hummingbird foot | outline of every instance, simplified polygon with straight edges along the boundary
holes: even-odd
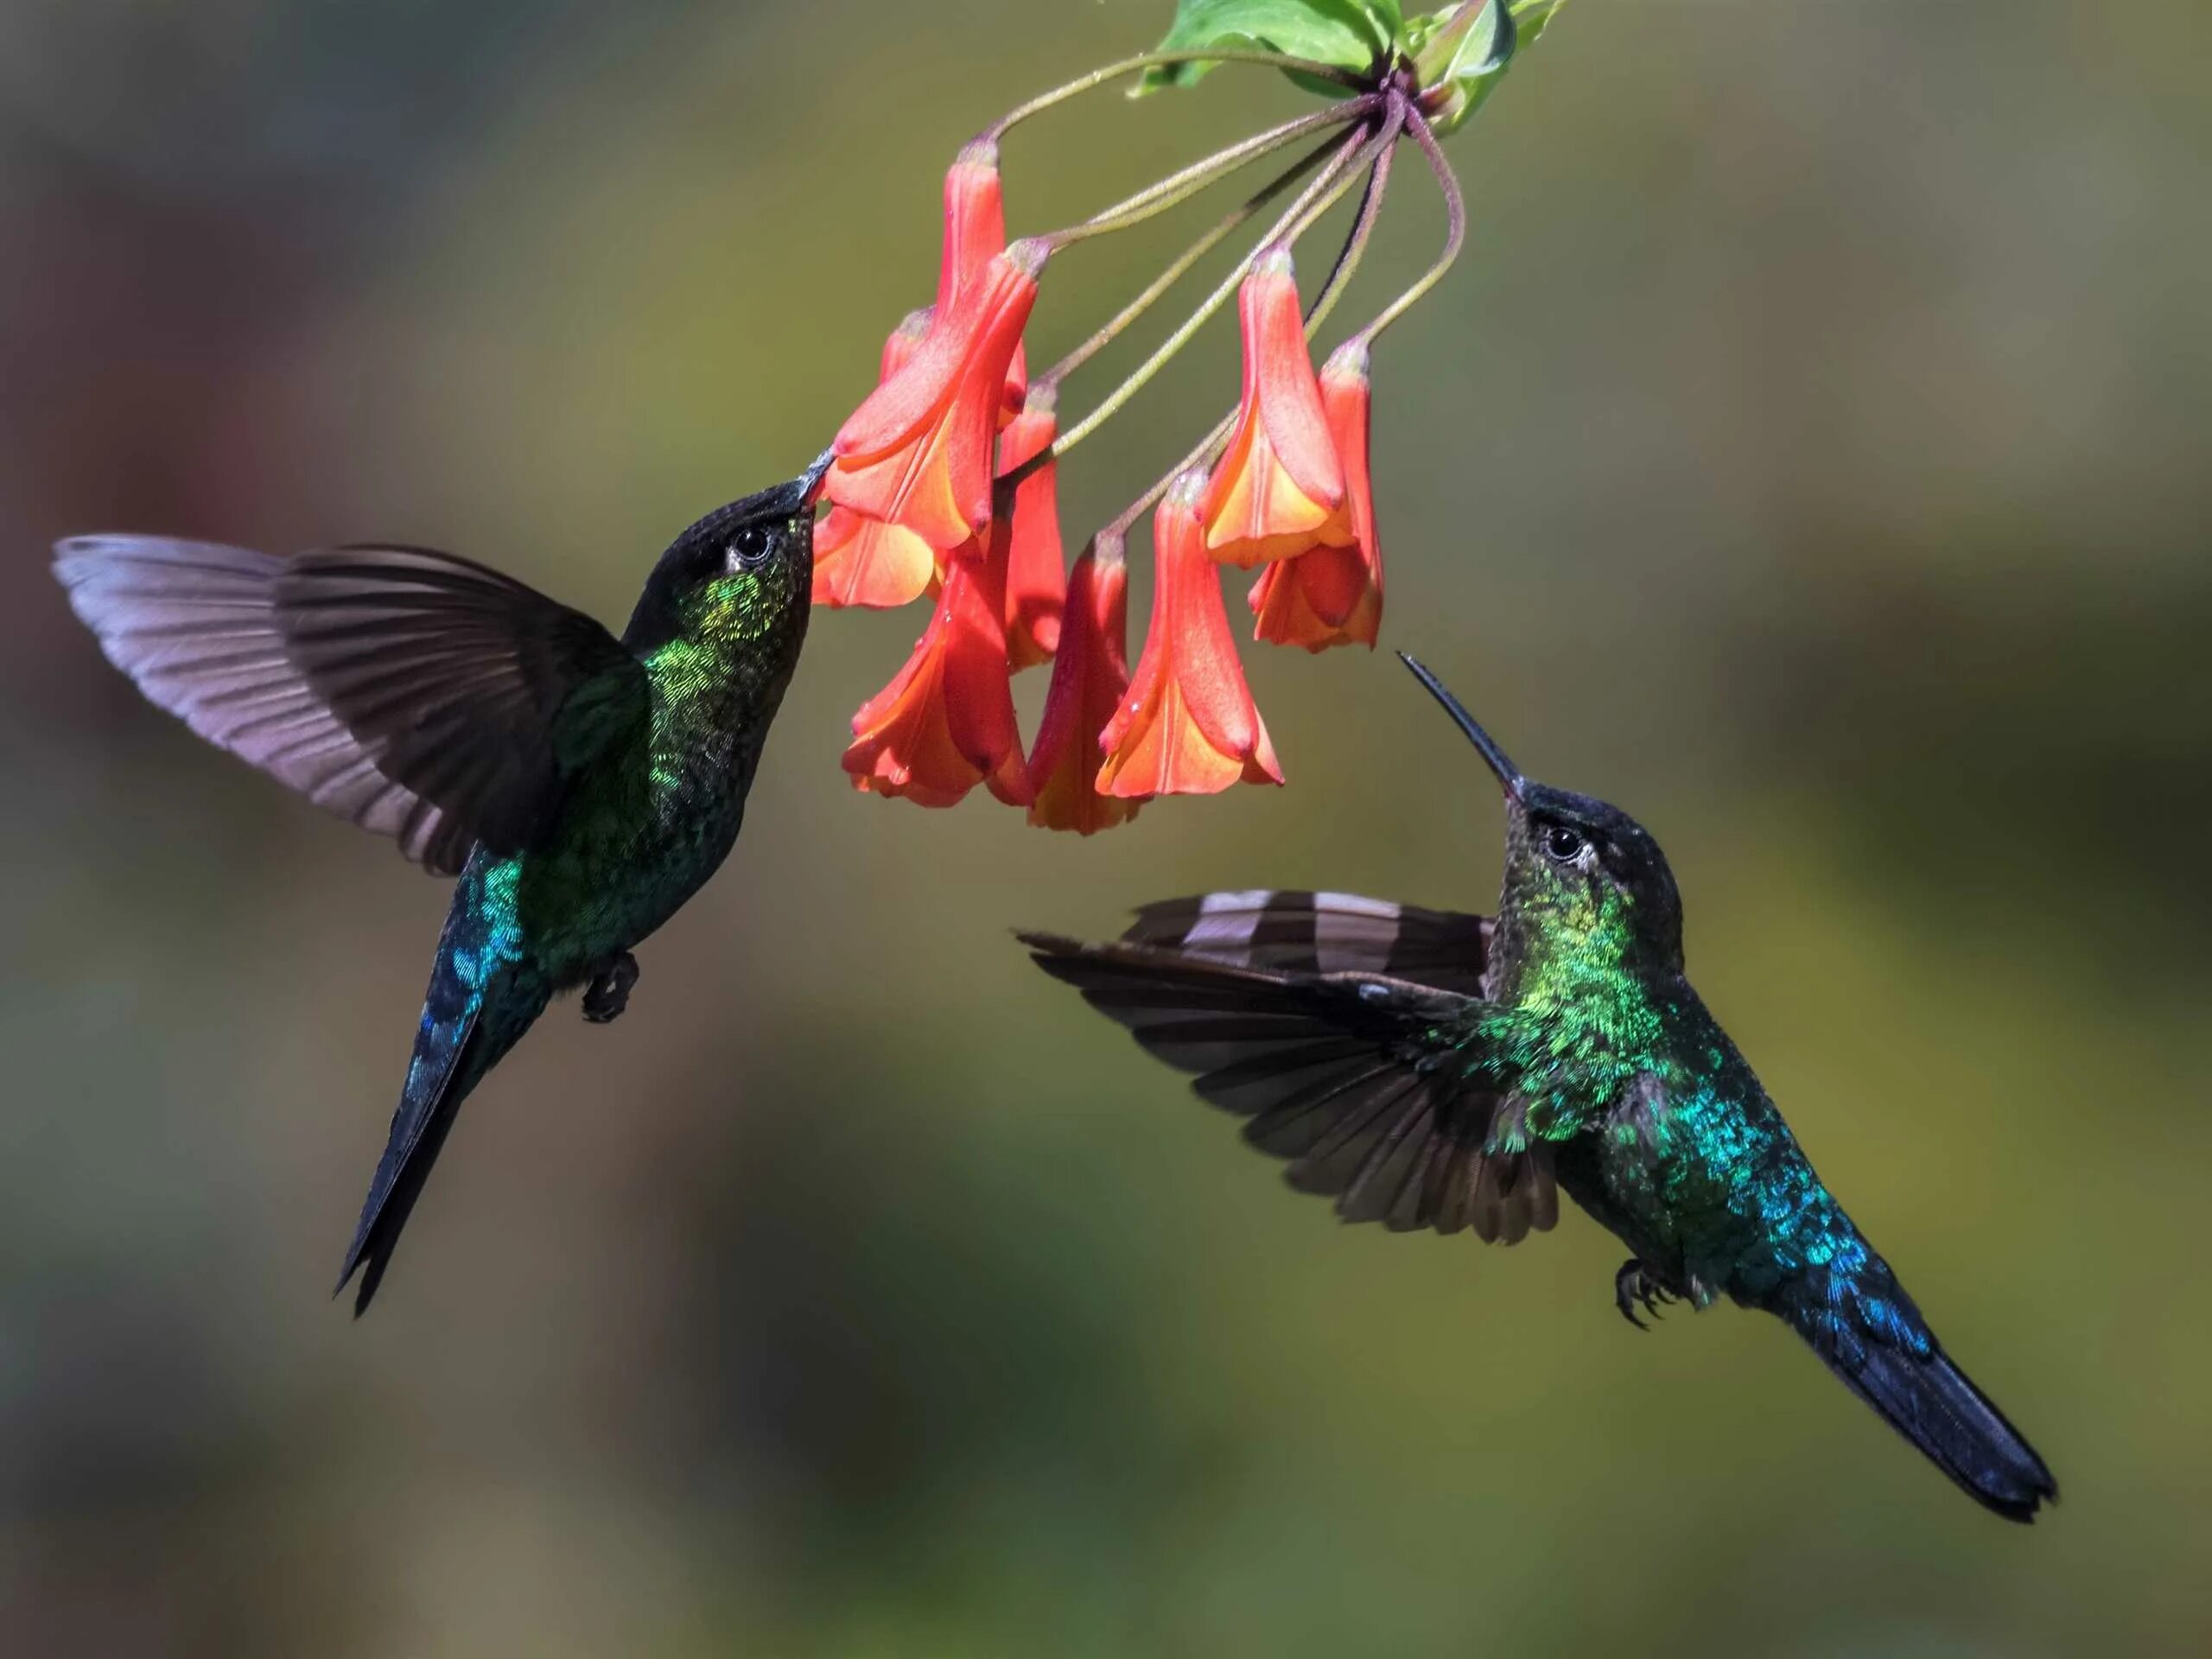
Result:
[[[1638,1258],[1631,1257],[1617,1271],[1615,1285],[1616,1305],[1624,1318],[1640,1331],[1648,1328],[1634,1310],[1638,1303],[1655,1320],[1660,1317],[1660,1306],[1677,1301],[1680,1296]]]
[[[641,975],[634,956],[627,951],[620,952],[598,971],[585,988],[582,1009],[588,1022],[597,1024],[609,1023],[624,1013],[631,992]]]

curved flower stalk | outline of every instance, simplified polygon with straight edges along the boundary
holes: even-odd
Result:
[[[817,539],[815,599],[825,607],[896,607],[933,594],[931,620],[901,672],[858,713],[843,765],[860,790],[949,806],[982,785],[1040,826],[1090,834],[1127,820],[1156,795],[1215,793],[1238,781],[1281,783],[1283,774],[1239,664],[1220,590],[1222,564],[1262,567],[1248,596],[1257,640],[1313,651],[1378,641],[1383,587],[1370,465],[1372,346],[1441,280],[1465,243],[1465,207],[1438,139],[1484,105],[1510,60],[1543,32],[1562,0],[1466,0],[1408,19],[1393,0],[1183,0],[1162,50],[1113,64],[1015,108],[959,152],[944,176],[944,230],[934,305],[912,315],[887,341],[878,384],[838,432]],[[1227,146],[1068,226],[1008,245],[999,152],[1018,128],[1071,99],[1121,81],[1143,92],[1189,84],[1223,63],[1274,67],[1332,101]],[[1183,458],[1092,536],[1069,571],[1058,520],[1058,467],[1234,301],[1243,343],[1241,396]],[[1024,335],[1051,260],[1166,213],[1262,163],[1268,174],[1060,360],[1032,374]],[[1427,164],[1446,205],[1445,248],[1433,264],[1315,367],[1312,340],[1352,283],[1383,207],[1395,151],[1409,141]],[[1181,285],[1213,251],[1255,219],[1263,226],[1229,270],[1133,371],[1070,423],[1060,418],[1065,385]],[[1152,616],[1134,677],[1127,666],[1127,548],[1133,528],[1154,512]],[[1300,296],[1294,251],[1363,181],[1357,209],[1319,288]],[[1025,761],[1009,681],[1023,667],[1053,664],[1033,751]]]

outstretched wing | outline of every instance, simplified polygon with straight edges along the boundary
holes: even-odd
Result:
[[[600,624],[492,569],[453,556],[404,547],[353,546],[278,558],[245,550],[156,537],[102,535],[59,543],[55,572],[107,655],[153,701],[206,737],[342,817],[395,838],[406,854],[435,872],[456,872],[477,842],[503,853],[530,845],[556,810],[569,777],[647,717],[650,696],[642,665]]]
[[[1511,1243],[1555,1224],[1558,1203],[1548,1147],[1497,1153],[1485,1149],[1499,1097],[1466,1080],[1462,1045],[1470,1039],[1478,1003],[1465,994],[1368,971],[1324,972],[1235,964],[1198,945],[1185,950],[1127,942],[1097,946],[1034,933],[1020,936],[1045,971],[1079,989],[1088,1002],[1128,1027],[1147,1052],[1196,1077],[1200,1096],[1248,1118],[1246,1140],[1289,1164],[1287,1179],[1300,1190],[1332,1197],[1346,1221],[1380,1221],[1393,1230],[1475,1231],[1481,1238]]]
[[[1491,919],[1340,893],[1263,889],[1218,892],[1145,905],[1122,941],[1204,956],[1244,966],[1305,973],[1367,973],[1395,977],[1471,996],[1483,995],[1492,925]]]

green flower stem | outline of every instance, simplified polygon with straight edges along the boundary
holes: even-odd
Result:
[[[1332,139],[1300,159],[1230,212],[1185,250],[1116,315],[1041,375],[1033,376],[1032,386],[1055,386],[1084,365],[1137,321],[1211,251],[1283,192],[1306,175],[1338,147]]]
[[[1312,221],[1343,196],[1357,176],[1351,168],[1358,155],[1378,141],[1362,131],[1351,134],[1259,244],[1233,267],[1212,292],[1155,352],[1078,424],[1061,435],[1047,454],[1061,459],[1095,432],[1142,390],[1236,293],[1258,254],[1281,243],[1290,227]]]
[[[1426,157],[1444,200],[1447,215],[1446,243],[1437,260],[1424,275],[1352,338],[1367,346],[1427,296],[1453,265],[1464,247],[1466,228],[1466,211],[1461,188],[1427,121],[1417,109],[1408,111],[1407,127]]]
[[[1257,134],[1193,163],[1078,224],[1040,238],[1053,253],[1092,237],[1128,228],[1172,209],[1211,186],[1220,177],[1312,133],[1366,118],[1378,106],[1379,95],[1369,94],[1344,101]]]
[[[1150,69],[1197,62],[1254,64],[1303,74],[1357,91],[1368,84],[1359,73],[1337,66],[1260,49],[1221,48],[1159,52],[1134,56],[1103,67],[1020,105],[984,130],[982,138],[993,142],[1031,118],[1112,82]]]
[[[1227,441],[1234,429],[1238,410],[1233,406],[1198,444],[1098,533],[1103,537],[1109,537],[1117,544],[1123,544],[1136,523],[1161,500],[1178,479],[1194,468],[1209,467],[1217,451]]]

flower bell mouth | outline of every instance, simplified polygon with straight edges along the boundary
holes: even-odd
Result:
[[[842,760],[856,789],[938,806],[954,805],[980,783],[1007,804],[1027,806],[1032,799],[1005,664],[1003,559],[980,554],[950,562],[931,621],[901,672],[853,717],[855,738]]]

